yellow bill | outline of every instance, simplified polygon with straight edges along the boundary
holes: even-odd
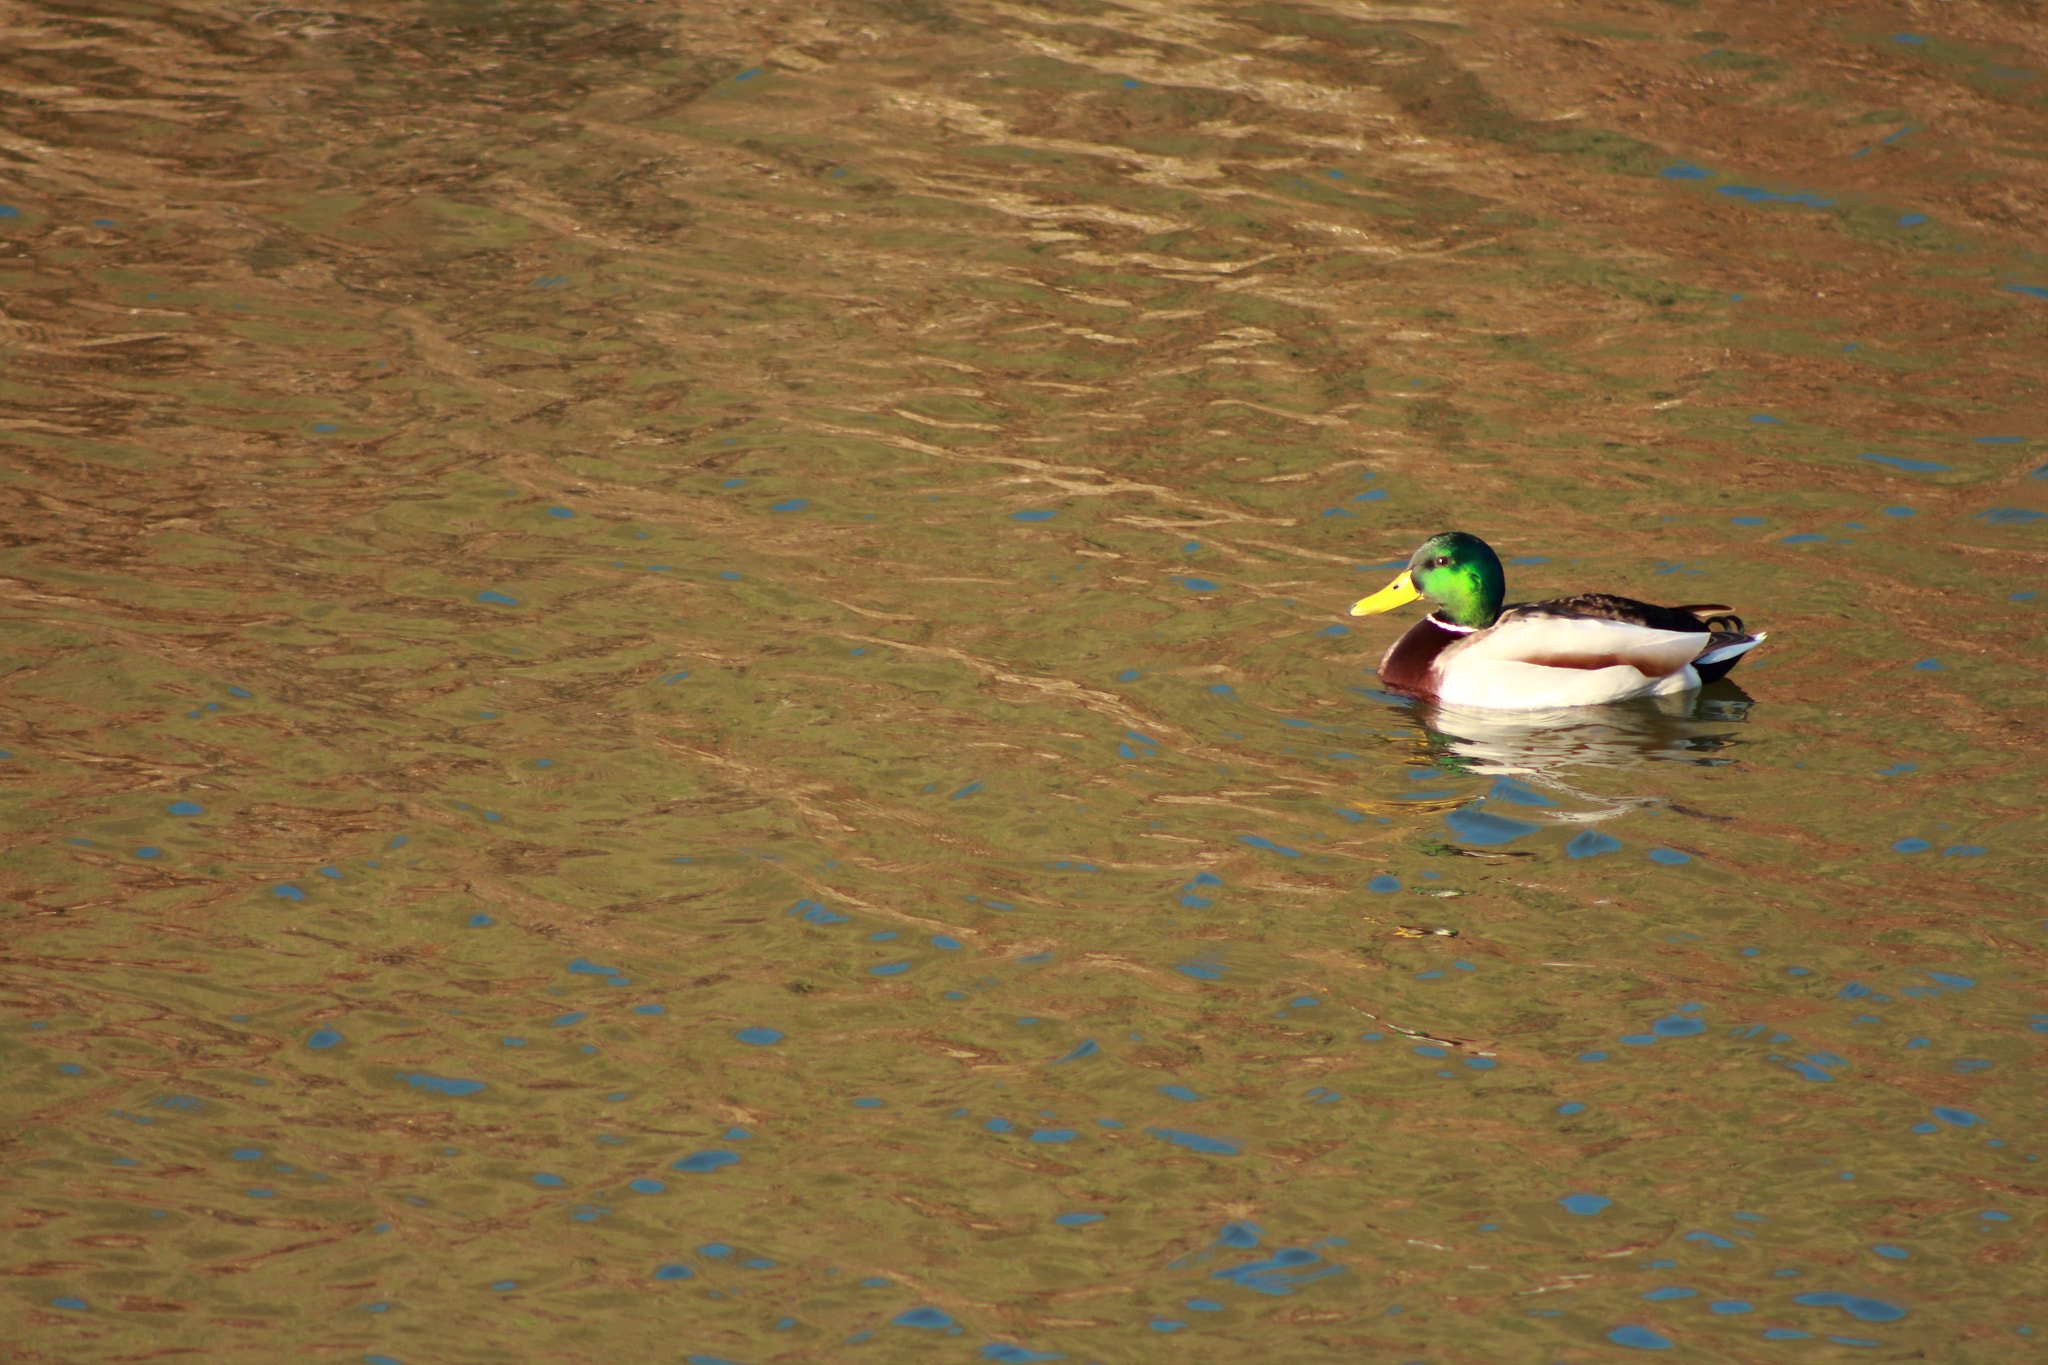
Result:
[[[1411,573],[1403,572],[1382,590],[1354,604],[1350,609],[1350,614],[1356,616],[1380,613],[1419,599],[1424,595],[1414,586]]]

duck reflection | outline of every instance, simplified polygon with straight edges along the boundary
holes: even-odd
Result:
[[[1736,685],[1722,681],[1690,693],[1596,706],[1519,711],[1410,702],[1393,711],[1423,750],[1418,759],[1448,776],[1496,778],[1494,795],[1512,803],[1543,807],[1545,819],[1591,825],[1645,807],[1669,805],[1663,796],[1617,795],[1588,791],[1572,778],[1588,770],[1614,772],[1640,768],[1649,762],[1677,762],[1700,766],[1722,766],[1734,761],[1728,750],[1744,742],[1730,727],[1746,724],[1753,700]],[[1437,804],[1425,800],[1402,803],[1411,810]],[[1469,795],[1440,803],[1448,808],[1466,803]],[[1563,801],[1586,809],[1565,809]]]

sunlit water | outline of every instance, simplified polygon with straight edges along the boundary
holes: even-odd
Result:
[[[2029,6],[1486,5],[904,1],[567,7],[373,2],[343,11],[42,3],[15,10],[4,62],[8,750],[6,1360],[671,1361],[1529,1362],[2035,1358],[2042,1335],[2043,657],[2048,438],[2042,415],[2048,60]],[[1596,589],[1731,606],[1770,641],[1696,699],[1520,718],[1416,708],[1380,692],[1370,666],[1412,616],[1345,617],[1429,533],[1452,526],[1499,546],[1517,597]]]

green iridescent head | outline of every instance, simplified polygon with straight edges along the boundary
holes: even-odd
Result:
[[[1357,603],[1350,609],[1353,615],[1375,614],[1423,597],[1436,604],[1443,619],[1464,627],[1481,628],[1491,626],[1498,616],[1505,593],[1504,573],[1498,555],[1482,540],[1468,533],[1452,531],[1431,536],[1412,556],[1407,570],[1380,592]]]

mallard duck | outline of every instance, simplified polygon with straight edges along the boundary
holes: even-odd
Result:
[[[1505,576],[1497,553],[1477,536],[1455,531],[1434,535],[1415,552],[1406,570],[1385,588],[1350,607],[1351,615],[1376,614],[1425,597],[1438,607],[1389,647],[1377,669],[1389,688],[1449,704],[1506,709],[1580,706],[1685,692],[1724,676],[1765,634],[1745,634],[1742,621],[1721,605],[1660,606],[1600,592],[1503,607]]]

